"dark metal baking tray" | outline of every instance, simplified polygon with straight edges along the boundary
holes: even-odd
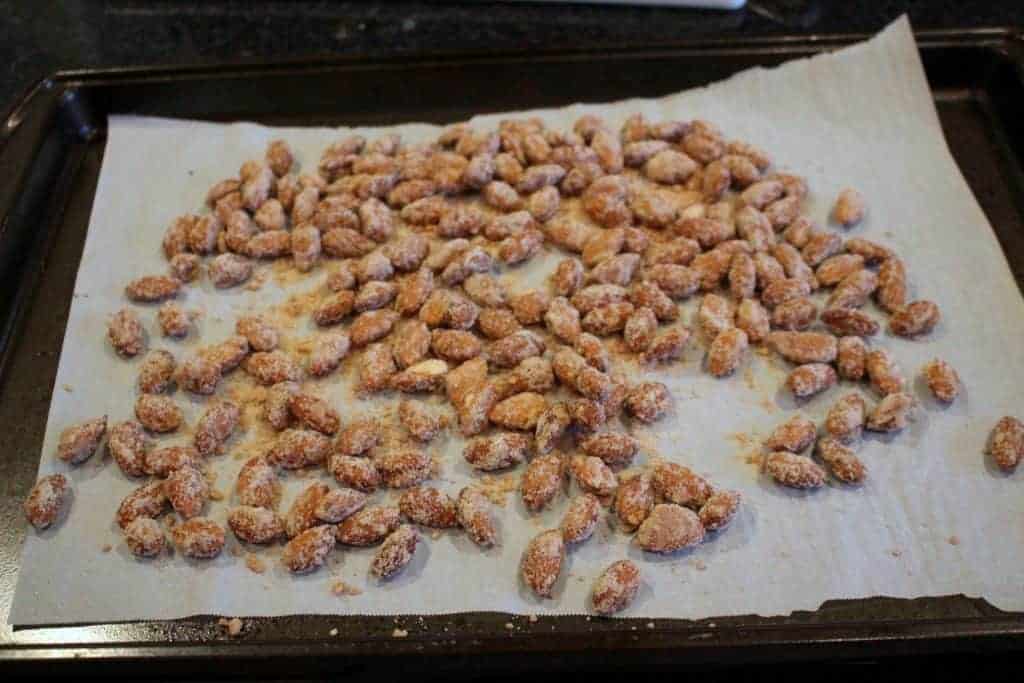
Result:
[[[9,611],[25,527],[19,502],[33,483],[76,273],[103,154],[106,114],[126,113],[223,121],[243,119],[275,124],[385,124],[408,120],[455,121],[474,113],[662,95],[717,80],[754,65],[770,65],[845,45],[866,37],[849,35],[691,42],[670,45],[502,54],[462,54],[386,60],[330,59],[181,68],[137,68],[59,73],[35,86],[6,117],[0,139],[0,274],[4,295],[0,307],[0,615]],[[393,665],[437,673],[472,664],[509,673],[535,667],[548,669],[642,667],[655,668],[816,658],[876,658],[884,655],[1017,649],[1024,643],[1024,615],[1004,613],[979,600],[952,596],[914,600],[878,599],[828,602],[816,611],[771,618],[749,616],[699,620],[607,620],[573,617],[529,619],[490,612],[422,618],[303,616],[247,620],[242,637],[226,639],[213,616],[174,621],[17,630],[0,625],[0,660],[23,666],[46,664],[50,672],[71,662],[116,662],[152,674],[153,660],[161,660],[161,674],[194,667],[207,673],[257,662],[260,675],[301,667],[355,671],[384,656]],[[917,37],[940,117],[952,151],[997,233],[1019,283],[1024,282],[1024,185],[1020,163],[1024,145],[1024,43],[1016,30],[992,29],[967,32],[919,32]],[[407,638],[392,637],[396,626],[408,631]]]

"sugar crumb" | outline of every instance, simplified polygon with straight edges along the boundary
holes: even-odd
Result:
[[[530,614],[528,617],[528,621],[531,623],[536,623],[538,620],[538,616],[535,614]]]
[[[102,553],[109,553],[112,549],[112,545],[108,543],[104,544],[101,548]]]
[[[331,587],[331,592],[337,596],[356,596],[362,594],[362,590],[343,581],[339,580],[333,583]]]
[[[329,635],[333,636],[337,636],[339,632],[337,628],[333,628],[329,631]]]
[[[952,535],[947,539],[949,544],[952,545],[956,546],[960,544],[960,540],[958,536],[954,535]]]
[[[404,629],[395,628],[392,633],[392,638],[404,638],[408,636],[408,631]]]
[[[73,386],[70,384],[66,383],[62,385],[62,389],[67,392],[70,393],[74,391]]]
[[[505,622],[504,626],[506,630],[510,630],[514,629],[514,624],[511,622]]]
[[[699,571],[703,571],[707,568],[706,564],[703,560],[697,559],[694,564],[695,568]]]

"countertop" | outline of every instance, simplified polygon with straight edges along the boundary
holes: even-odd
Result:
[[[59,3],[22,0],[0,0],[3,34],[0,51],[0,104],[5,112],[30,85],[56,70],[137,65],[217,63],[232,60],[330,55],[360,55],[377,56],[459,50],[546,48],[669,41],[690,38],[876,31],[905,11],[916,28],[962,28],[1024,24],[1024,8],[1018,4],[963,0],[835,2],[820,0],[749,0],[745,9],[730,12],[665,8],[525,3],[445,2],[338,2],[303,0],[287,2],[211,0],[202,2],[144,2],[137,0],[65,0]]]

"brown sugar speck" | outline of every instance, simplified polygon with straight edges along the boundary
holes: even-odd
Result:
[[[501,507],[505,505],[506,499],[509,494],[515,492],[518,487],[518,477],[514,474],[510,474],[499,476],[487,475],[482,478],[480,484],[476,487],[480,492],[494,504]]]
[[[697,570],[700,571],[704,571],[707,567],[706,563],[702,560],[698,559],[699,560],[696,560],[694,565]]]
[[[102,546],[101,550],[103,553],[107,553],[111,551],[112,549],[112,545],[108,543]]]
[[[954,535],[953,535],[948,538],[948,543],[955,546],[960,544],[960,540],[958,536]]]
[[[70,393],[74,390],[72,385],[66,383],[62,385],[63,390]]]
[[[261,289],[268,279],[270,272],[268,268],[260,268],[262,269],[257,269],[253,276],[246,282],[243,288],[249,291],[257,291]]]
[[[897,558],[901,556],[902,555],[902,551],[898,549],[891,549],[890,548],[889,553],[892,557]]]

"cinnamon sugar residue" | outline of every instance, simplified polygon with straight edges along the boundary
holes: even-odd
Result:
[[[262,574],[266,570],[266,566],[263,560],[257,556],[251,553],[246,555],[245,562],[245,566],[251,571],[257,574]]]
[[[476,487],[479,492],[486,497],[489,501],[498,506],[504,506],[508,495],[514,492],[518,489],[519,480],[516,474],[511,473],[499,476],[491,475],[484,475],[479,483]]]
[[[341,580],[338,580],[333,583],[331,587],[331,592],[336,596],[342,597],[343,596],[356,596],[362,594],[363,591],[357,587],[351,585]]]

